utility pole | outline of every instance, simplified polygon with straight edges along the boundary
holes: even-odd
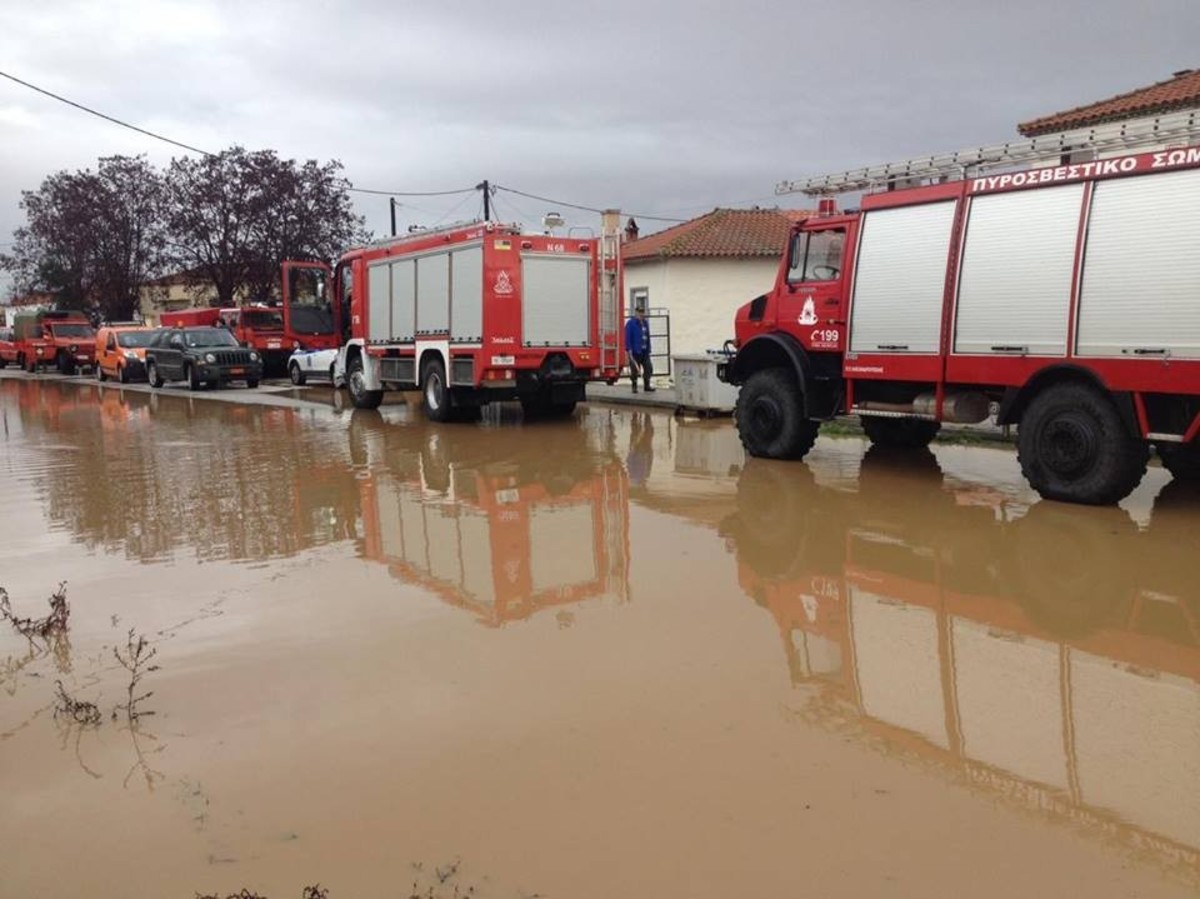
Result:
[[[396,236],[397,232],[396,211],[398,204],[395,198],[389,198],[391,225],[391,236]]]
[[[490,220],[490,188],[489,181],[485,179],[481,183],[476,185],[476,190],[483,190],[483,209],[485,222]]]

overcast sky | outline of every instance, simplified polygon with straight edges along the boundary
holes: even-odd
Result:
[[[208,151],[238,144],[299,159],[340,159],[355,186],[400,191],[433,191],[469,187],[483,180],[564,201],[669,217],[692,217],[718,206],[804,205],[801,197],[774,197],[774,185],[782,179],[1009,139],[1017,123],[1167,78],[1176,70],[1200,66],[1200,0],[976,3],[972,0],[851,0],[636,3],[359,0],[353,3],[260,0],[169,2],[125,0],[6,0],[0,7],[0,69],[101,111]],[[144,154],[159,165],[184,152],[94,118],[0,78],[0,245],[23,220],[19,194],[56,170],[92,167],[99,155]],[[471,218],[479,211],[479,196],[402,199],[401,225]],[[534,225],[552,205],[499,193],[497,216]],[[359,196],[357,207],[377,233],[389,229],[386,198]],[[571,222],[592,225],[595,218],[561,209]],[[643,233],[665,225],[643,220]]]

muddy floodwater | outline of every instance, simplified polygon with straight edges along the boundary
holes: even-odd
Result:
[[[70,613],[66,632],[27,638],[0,620],[0,897],[180,897],[248,891],[286,899],[319,882],[333,899],[424,896],[551,897],[1188,896],[1200,891],[1200,495],[1156,467],[1120,509],[1091,509],[1037,502],[1006,446],[946,446],[904,454],[882,453],[856,438],[821,438],[805,463],[747,461],[731,425],[593,403],[567,422],[524,424],[518,409],[489,409],[479,424],[432,425],[402,403],[369,413],[336,409],[326,389],[262,394],[127,390],[14,376],[0,377],[0,580],[16,617],[45,616],[48,596],[65,580]],[[131,631],[157,653],[142,669],[132,718],[126,668]],[[95,704],[101,722],[82,725],[56,709],[57,681],[73,700]]]

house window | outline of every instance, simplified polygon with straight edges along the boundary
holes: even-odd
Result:
[[[632,314],[636,311],[648,312],[649,306],[649,291],[648,287],[635,287],[630,289],[629,313]]]

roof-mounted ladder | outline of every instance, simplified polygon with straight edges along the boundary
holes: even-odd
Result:
[[[961,179],[988,169],[1049,161],[1071,153],[1090,150],[1099,153],[1115,150],[1132,150],[1154,145],[1192,142],[1200,139],[1200,112],[1192,110],[1105,124],[1022,140],[839,172],[827,175],[781,182],[776,186],[776,194],[802,193],[815,197],[901,185],[910,186],[929,181]]]

